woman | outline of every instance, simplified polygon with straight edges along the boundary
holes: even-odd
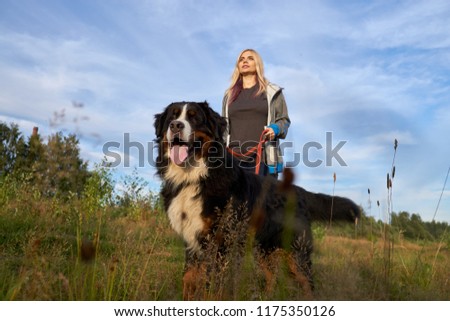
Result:
[[[238,57],[232,76],[231,86],[227,89],[223,100],[222,115],[228,120],[228,130],[226,140],[228,147],[232,149],[235,155],[240,154],[240,166],[248,171],[255,172],[257,157],[255,152],[248,156],[242,156],[257,145],[265,128],[264,138],[268,141],[264,144],[263,154],[260,161],[259,175],[271,175],[277,177],[278,173],[282,171],[283,162],[278,144],[279,139],[285,138],[290,124],[286,103],[282,92],[282,88],[268,81],[264,76],[263,62],[259,54],[254,49],[247,49],[242,51]]]

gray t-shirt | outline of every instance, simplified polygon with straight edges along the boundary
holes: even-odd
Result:
[[[235,101],[234,101],[229,105],[228,114],[230,133],[230,143],[229,147],[238,152],[243,153],[249,149],[257,145],[262,132],[267,124],[268,110],[267,95],[264,93],[258,96],[254,96],[258,90],[258,86],[256,85],[247,89],[242,89]],[[235,148],[240,146],[243,149]]]

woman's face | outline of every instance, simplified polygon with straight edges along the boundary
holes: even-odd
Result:
[[[241,75],[254,74],[256,74],[256,65],[255,58],[254,54],[250,51],[245,51],[240,57],[238,61],[238,69]]]

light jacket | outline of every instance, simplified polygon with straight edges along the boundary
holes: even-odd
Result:
[[[282,92],[282,88],[275,84],[269,83],[266,88],[268,107],[267,127],[273,128],[275,134],[276,152],[275,158],[276,160],[276,164],[265,163],[269,166],[269,173],[278,173],[282,171],[283,167],[283,161],[280,148],[278,143],[279,139],[283,139],[286,137],[290,123],[287,107],[284,96]],[[228,115],[228,109],[229,107],[227,94],[224,95],[222,106],[222,116],[226,118],[228,124],[225,137],[227,147],[229,146],[230,140]],[[270,148],[265,148],[265,161],[269,157],[268,153]],[[266,145],[270,143],[269,141]]]

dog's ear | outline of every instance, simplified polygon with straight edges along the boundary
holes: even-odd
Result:
[[[208,128],[210,128],[214,136],[214,140],[222,142],[223,140],[223,136],[227,126],[227,123],[224,117],[221,116],[210,107],[209,104],[205,101],[204,103],[200,103],[200,104],[203,108],[204,109],[207,116],[207,122]]]
[[[166,112],[162,112],[164,113],[157,114],[153,117],[155,118],[154,122],[155,134],[157,138],[162,138],[164,134],[163,132],[163,128],[166,118],[167,114]]]
[[[214,111],[216,120],[215,123],[215,136],[216,134],[215,140],[223,142],[224,140],[224,134],[226,130],[227,126],[227,122],[225,118],[219,115],[219,114],[215,112]]]

